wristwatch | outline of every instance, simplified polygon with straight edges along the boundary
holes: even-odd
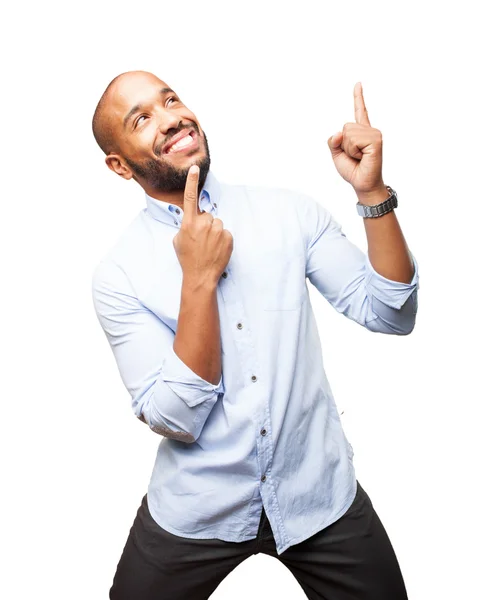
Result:
[[[382,202],[376,205],[366,205],[359,203],[358,201],[356,205],[358,214],[363,217],[369,218],[373,218],[382,216],[387,213],[391,211],[398,206],[397,194],[390,186],[386,186],[386,187],[390,194],[388,198]]]

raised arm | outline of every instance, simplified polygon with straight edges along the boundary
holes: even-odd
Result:
[[[310,279],[336,309],[372,331],[402,335],[410,333],[414,328],[417,309],[418,273],[417,262],[409,250],[401,231],[395,214],[385,214],[379,217],[364,219],[369,250],[366,254],[349,241],[329,212],[319,205],[309,207],[313,229],[309,231],[308,252],[308,269]],[[363,95],[362,85],[359,81],[354,88],[354,103],[355,123],[345,123],[342,130],[329,138],[328,143],[335,166],[342,178],[352,185],[357,195],[359,203],[371,205],[382,203],[389,195],[382,177],[382,132],[371,126]]]
[[[220,328],[217,303],[217,288],[218,280],[230,258],[233,247],[233,239],[231,233],[223,228],[222,220],[206,212],[198,213],[198,192],[197,188],[199,173],[195,165],[190,170],[185,189],[183,208],[184,214],[180,230],[172,241],[183,272],[183,280],[180,312],[174,346],[176,353],[196,372],[209,381],[216,383],[220,379],[221,369]]]

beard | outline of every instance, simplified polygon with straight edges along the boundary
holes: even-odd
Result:
[[[186,184],[188,173],[191,166],[181,168],[175,166],[163,159],[160,146],[153,149],[158,159],[148,159],[142,162],[136,162],[125,157],[125,161],[130,167],[134,174],[134,178],[141,184],[140,180],[148,184],[148,186],[158,192],[167,192],[184,191]],[[203,130],[203,137],[205,142],[206,156],[199,161],[195,162],[199,167],[200,171],[198,185],[198,192],[203,188],[210,166],[210,157],[209,148],[206,135]],[[199,137],[199,132],[197,126],[193,126]]]

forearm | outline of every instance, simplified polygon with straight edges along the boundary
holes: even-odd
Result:
[[[382,216],[375,218],[363,218],[368,244],[368,256],[373,267],[380,275],[391,280],[410,284],[414,274],[414,266],[410,257],[406,241],[402,232],[394,210]],[[385,186],[384,189],[367,195],[358,195],[358,201],[364,204],[372,205],[381,203],[390,195]]]
[[[215,385],[219,383],[221,376],[221,348],[220,329],[217,299],[217,284],[198,283],[184,278],[182,284],[180,308],[177,329],[174,341],[173,348],[178,357],[194,372],[207,381]]]

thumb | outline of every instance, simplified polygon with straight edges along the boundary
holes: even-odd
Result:
[[[328,140],[328,145],[334,157],[335,156],[339,154],[344,151],[341,149],[341,145],[343,136],[342,137],[342,132],[338,132],[331,136]]]

